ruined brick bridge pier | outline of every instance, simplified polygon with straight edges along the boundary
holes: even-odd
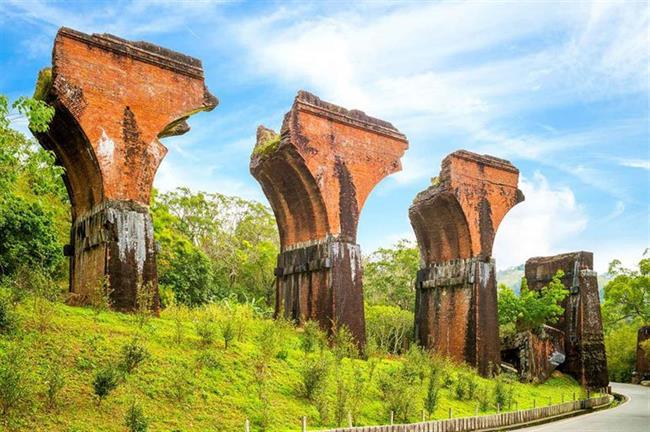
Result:
[[[477,367],[481,374],[489,375],[499,366],[500,360],[495,265],[492,256],[492,248],[497,228],[508,211],[525,198],[517,188],[519,172],[509,161],[465,151],[456,151],[443,159],[441,173],[432,186],[417,195],[409,211],[410,220],[415,232],[421,255],[421,267],[416,277],[415,339],[423,346]]]
[[[83,299],[106,280],[111,284],[113,305],[117,310],[134,309],[138,288],[149,286],[153,293],[153,307],[158,308],[157,276],[152,221],[149,212],[150,195],[154,176],[167,150],[158,140],[163,137],[183,134],[189,130],[186,119],[196,112],[213,110],[218,100],[205,87],[202,65],[199,60],[144,42],[130,42],[108,34],[90,35],[61,27],[54,43],[52,69],[40,72],[37,94],[56,109],[48,133],[35,134],[43,147],[54,152],[58,163],[65,168],[64,180],[72,205],[72,228],[66,252],[70,257],[70,291]]]
[[[323,101],[307,92],[299,92],[291,109],[286,115],[279,135],[263,126],[258,129],[257,143],[251,158],[250,172],[260,183],[275,213],[280,235],[281,249],[276,270],[276,313],[297,321],[317,320],[324,329],[331,330],[335,326],[346,325],[360,346],[365,343],[365,327],[362,282],[361,253],[356,241],[358,219],[366,199],[375,185],[386,176],[401,169],[400,159],[408,146],[405,136],[387,122],[367,116],[362,111],[348,110]]]

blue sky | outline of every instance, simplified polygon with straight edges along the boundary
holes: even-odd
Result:
[[[162,141],[170,150],[159,171],[154,185],[166,191],[178,186],[237,195],[266,202],[259,186],[249,173],[248,163],[257,124],[278,128],[298,89],[306,89],[329,101],[390,121],[410,138],[410,148],[403,159],[403,171],[388,178],[375,188],[364,208],[359,225],[359,241],[365,253],[413,235],[406,212],[414,196],[437,174],[442,157],[461,148],[509,159],[521,170],[520,186],[528,200],[514,208],[504,220],[497,235],[494,253],[499,269],[524,262],[527,257],[577,250],[593,250],[599,272],[615,257],[632,265],[650,244],[649,6],[647,2],[391,2],[319,2],[230,2],[104,1],[74,2],[0,1],[0,91],[13,97],[32,92],[37,70],[50,64],[52,42],[58,27],[64,25],[89,33],[109,32],[128,39],[146,40],[202,59],[209,88],[222,102],[216,110],[192,117],[190,133]]]

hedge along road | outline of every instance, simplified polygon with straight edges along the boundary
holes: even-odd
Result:
[[[650,432],[650,388],[638,385],[611,383],[612,391],[626,396],[629,400],[616,408],[604,410],[559,421],[546,424],[517,430],[519,432],[525,431],[530,432]]]

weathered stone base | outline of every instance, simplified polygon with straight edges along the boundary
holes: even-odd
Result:
[[[649,361],[646,353],[641,346],[641,343],[649,339],[650,339],[650,326],[643,326],[638,331],[637,335],[636,358],[635,370],[633,376],[633,382],[638,383],[642,381],[650,380],[650,361]]]
[[[483,376],[491,375],[500,363],[500,357],[497,314],[497,300],[494,261],[484,261],[478,258],[452,260],[428,266],[418,271],[416,285],[415,337],[422,346],[476,367]]]
[[[152,219],[148,208],[131,201],[107,201],[94,207],[91,211],[79,216],[73,224],[71,232],[71,245],[66,248],[67,255],[71,256],[70,267],[70,291],[82,299],[90,299],[108,277],[111,290],[111,299],[113,307],[118,310],[130,311],[135,308],[138,289],[143,287],[152,290],[154,311],[159,309],[159,301]]]
[[[365,345],[365,325],[363,301],[361,255],[359,245],[330,238],[323,240],[295,245],[279,254],[276,272],[276,315],[283,315],[287,318],[300,322],[311,320],[317,320],[323,329],[331,331],[334,325],[343,325],[347,326],[360,346]]]
[[[517,369],[521,382],[543,383],[557,367],[565,361],[564,333],[559,330],[549,326],[544,326],[539,332],[525,331],[504,339],[501,352],[502,361],[509,363]]]

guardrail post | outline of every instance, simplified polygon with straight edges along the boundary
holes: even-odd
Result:
[[[479,403],[477,403],[475,409],[475,417],[478,417],[479,409]]]
[[[449,419],[452,419],[453,417],[453,410],[450,406],[449,411]]]
[[[501,413],[500,412],[501,407],[500,403],[497,403],[497,414]]]
[[[574,390],[573,395],[573,401],[577,400],[576,399],[576,394]]]
[[[353,423],[352,414],[349,410],[348,415],[348,424],[351,429],[353,427]]]
[[[302,432],[307,432],[307,418],[308,417],[304,416],[302,418]]]
[[[394,411],[391,411],[390,414],[390,425],[393,425],[394,423]]]
[[[537,408],[536,407],[536,399],[533,399],[533,409]]]
[[[250,423],[249,419],[246,419],[245,422],[245,432],[250,432]]]

